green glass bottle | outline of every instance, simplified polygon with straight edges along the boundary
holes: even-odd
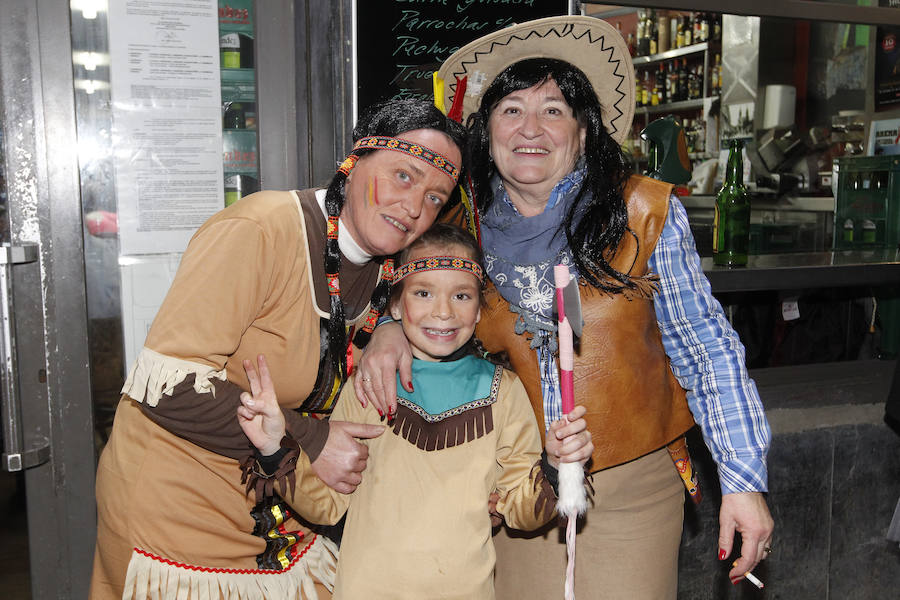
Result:
[[[713,239],[713,258],[715,264],[729,267],[746,266],[748,258],[750,226],[750,197],[743,183],[742,141],[738,140],[731,140],[724,182],[716,197]]]

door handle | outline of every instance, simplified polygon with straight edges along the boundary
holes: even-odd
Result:
[[[49,442],[38,443],[35,447],[25,449],[24,435],[21,416],[21,400],[19,393],[12,271],[15,265],[35,262],[38,257],[38,248],[34,243],[18,246],[0,245],[0,322],[0,375],[4,402],[0,402],[0,417],[2,421],[3,446],[2,463],[4,469],[11,472],[18,471],[36,466],[48,461],[50,456]]]

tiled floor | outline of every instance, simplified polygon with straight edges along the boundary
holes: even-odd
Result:
[[[0,596],[5,600],[31,600],[28,550],[27,525],[23,487],[18,483],[16,475],[0,470]]]

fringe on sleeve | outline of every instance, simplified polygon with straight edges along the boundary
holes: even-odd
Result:
[[[198,393],[215,393],[213,379],[226,380],[226,374],[224,369],[217,371],[212,367],[198,363],[170,357],[143,347],[129,373],[121,392],[139,402],[143,402],[152,407],[156,406],[164,393],[171,396],[175,386],[182,382],[191,374],[195,374],[194,390]]]

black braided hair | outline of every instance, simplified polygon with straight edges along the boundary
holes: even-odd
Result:
[[[420,129],[432,129],[446,134],[461,151],[465,148],[466,131],[460,124],[448,119],[432,103],[414,99],[380,102],[365,110],[359,117],[353,132],[353,142],[368,136],[400,136],[405,132]],[[347,375],[344,354],[346,348],[345,315],[343,303],[339,294],[330,294],[330,313],[328,327],[328,355],[334,374],[340,374],[341,380],[345,380]],[[332,179],[326,191],[325,202],[326,211],[329,218],[338,218],[343,207],[347,174],[339,170]],[[326,238],[324,262],[326,274],[339,274],[341,259],[337,237]],[[380,313],[384,310],[390,295],[390,283],[383,279],[375,286],[370,305]],[[371,334],[360,329],[353,341],[360,347],[366,346]],[[445,206],[445,210],[460,199],[457,187]],[[358,158],[378,150],[369,149],[360,149],[350,153]]]
[[[560,227],[565,234],[579,272],[592,286],[612,292],[633,288],[635,284],[628,276],[612,267],[609,263],[627,229],[628,216],[624,198],[625,184],[632,171],[630,164],[603,124],[600,103],[590,82],[581,70],[566,61],[548,58],[531,58],[511,64],[495,78],[482,97],[479,109],[468,117],[469,139],[465,162],[469,166],[478,208],[484,213],[494,200],[490,182],[497,169],[490,157],[489,118],[495,106],[510,93],[537,85],[551,79],[556,82],[579,123],[586,128],[585,153],[587,172],[583,185]],[[592,195],[582,219],[574,223],[576,208],[587,191]]]

